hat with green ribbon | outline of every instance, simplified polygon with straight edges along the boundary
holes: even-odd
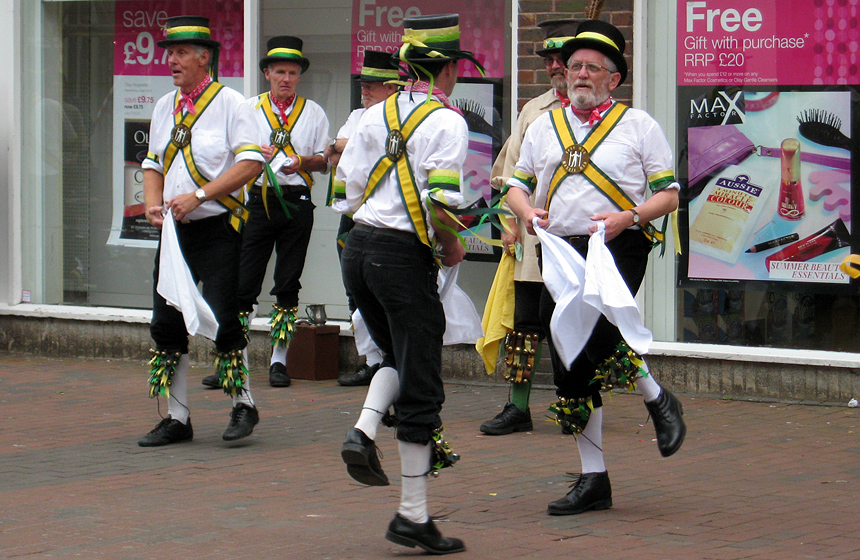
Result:
[[[359,82],[381,82],[396,81],[400,79],[399,71],[395,61],[392,62],[391,53],[381,51],[365,50],[363,64],[359,75],[353,76],[353,79]]]
[[[402,61],[411,66],[418,67],[423,63],[464,59],[470,60],[478,69],[480,73],[484,75],[484,69],[471,52],[460,50],[459,14],[438,14],[432,15],[410,17],[404,19],[404,28],[403,43],[397,56]]]
[[[562,45],[568,40],[575,36],[577,27],[583,20],[572,19],[568,18],[566,19],[560,19],[548,20],[538,23],[538,27],[544,31],[545,38],[544,38],[541,49],[535,50],[535,54],[542,57],[561,52]]]
[[[267,42],[267,54],[260,61],[259,66],[263,72],[270,64],[278,62],[292,62],[300,65],[302,74],[309,68],[310,61],[302,55],[303,40],[294,36],[277,36],[270,38]]]
[[[201,16],[186,16],[167,17],[164,33],[164,39],[157,42],[158,46],[164,48],[177,44],[196,44],[214,49],[218,49],[220,46],[219,42],[212,40],[209,25],[209,18]]]

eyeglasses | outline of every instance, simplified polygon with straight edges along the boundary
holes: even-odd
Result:
[[[602,66],[595,63],[584,63],[577,61],[571,61],[568,67],[568,70],[576,74],[580,73],[583,67],[585,67],[588,74],[593,75],[598,74],[601,70],[605,70],[610,73],[614,72],[608,68]]]

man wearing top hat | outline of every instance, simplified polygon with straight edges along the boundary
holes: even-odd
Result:
[[[585,258],[590,235],[598,230],[598,221],[605,227],[606,245],[631,293],[636,293],[643,278],[651,248],[663,235],[650,223],[677,208],[679,184],[674,180],[672,152],[659,124],[644,111],[628,108],[612,100],[610,93],[627,78],[624,37],[616,27],[598,20],[586,20],[578,26],[575,36],[563,44],[561,55],[567,66],[567,84],[571,106],[540,115],[527,131],[513,175],[509,181],[508,204],[534,235],[533,220],[543,229],[564,239]],[[655,381],[643,359],[628,348],[617,328],[601,315],[584,349],[568,369],[548,337],[559,402],[554,406],[557,422],[575,432],[583,472],[567,495],[547,506],[549,515],[566,515],[612,507],[611,488],[603,457],[601,385],[610,381],[597,379],[613,372],[626,386],[640,390],[656,430],[658,449],[663,457],[674,454],[682,445],[686,431],[680,401]],[[555,303],[545,287],[540,300],[540,317],[547,334]],[[564,331],[552,335],[564,337]],[[565,331],[563,323],[556,328]]]
[[[515,258],[513,274],[515,305],[512,320],[513,329],[505,338],[505,348],[507,352],[505,377],[511,384],[509,401],[495,417],[481,424],[480,431],[489,435],[502,435],[533,429],[529,405],[532,376],[535,364],[540,360],[540,343],[545,337],[539,318],[538,308],[542,282],[536,254],[537,237],[526,235],[525,224],[512,217],[507,220],[511,231],[501,233],[503,248],[510,256]],[[544,61],[551,88],[544,93],[526,103],[519,114],[513,131],[495,160],[491,173],[493,187],[502,191],[513,172],[514,166],[519,158],[522,141],[529,126],[541,114],[568,105],[566,74],[566,66],[561,57],[561,48],[564,42],[572,37],[581,20],[569,19],[544,20],[538,24],[545,34],[541,49],[535,51]],[[497,344],[488,345],[488,341],[499,340],[504,334],[497,325],[492,325],[478,345],[479,353],[487,349],[486,363],[491,372],[496,370]],[[485,314],[493,315],[492,306],[505,304],[488,300]]]
[[[477,64],[471,53],[460,50],[458,14],[404,18],[404,42],[396,57],[408,66],[412,82],[401,92],[367,109],[340,159],[336,178],[345,182],[346,199],[355,222],[341,255],[345,286],[355,300],[372,337],[384,355],[383,364],[372,379],[359,421],[348,433],[341,454],[351,477],[367,485],[388,485],[388,479],[380,465],[374,440],[369,436],[393,402],[397,421],[396,435],[401,461],[401,504],[385,535],[391,542],[441,555],[465,550],[462,540],[443,537],[427,514],[427,474],[457,459],[441,437],[441,407],[445,397],[441,375],[441,354],[445,319],[436,284],[438,265],[452,266],[462,261],[466,252],[452,225],[456,222],[433,202],[442,200],[455,208],[466,201],[461,175],[468,144],[468,123],[448,102],[459,75],[458,61],[464,57]]]
[[[347,235],[354,225],[345,196],[344,183],[336,179],[336,167],[349,139],[355,132],[361,117],[368,108],[383,101],[396,92],[399,86],[399,71],[392,63],[390,53],[381,51],[365,50],[363,64],[359,74],[352,77],[360,84],[362,107],[352,111],[344,124],[330,141],[325,150],[324,156],[331,167],[329,191],[326,202],[341,216],[337,237],[337,250],[339,260]],[[337,380],[341,386],[367,386],[382,363],[382,353],[376,348],[365,353],[366,361],[353,372],[340,375]],[[369,344],[369,334],[363,321],[357,319],[353,325],[357,347]],[[347,293],[350,312],[354,314],[356,310],[354,299]]]
[[[269,384],[274,387],[288,387],[291,381],[286,368],[287,350],[294,332],[301,278],[313,225],[313,205],[310,192],[314,182],[312,172],[326,172],[327,165],[322,155],[328,138],[328,120],[322,108],[316,103],[297,95],[297,88],[310,63],[302,54],[303,40],[293,36],[278,36],[268,39],[266,54],[258,64],[270,86],[270,90],[247,100],[247,105],[254,110],[256,131],[271,172],[265,171],[250,188],[248,204],[250,215],[243,236],[238,297],[242,320],[246,327],[257,301],[273,249],[275,250],[274,285],[270,292],[276,299],[271,315],[270,328],[272,351],[269,373]],[[202,382],[210,387],[214,379],[211,375]]]
[[[155,285],[151,334],[155,344],[150,373],[150,396],[163,395],[168,398],[168,416],[138,442],[140,446],[158,446],[192,440],[193,434],[187,399],[188,333],[183,315],[193,311],[185,308],[181,312],[167,303],[158,288],[160,268],[184,260],[194,281],[202,285],[202,294],[218,322],[215,344],[220,386],[233,398],[233,410],[223,440],[236,440],[250,435],[259,417],[250,392],[245,352],[246,342],[238,316],[238,266],[241,237],[239,233],[248,213],[242,203],[242,186],[261,172],[263,159],[254,125],[254,116],[241,94],[216,82],[219,43],[211,39],[208,18],[195,16],[168,17],[165,38],[157,44],[167,50],[167,62],[177,90],[164,96],[155,105],[151,122],[149,152],[143,163],[146,219],[159,229],[175,227],[180,251],[169,252],[170,243],[160,243],[155,263]]]

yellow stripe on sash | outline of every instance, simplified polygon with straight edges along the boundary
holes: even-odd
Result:
[[[275,114],[271,102],[270,96],[267,92],[266,94],[261,94],[261,99],[258,104],[263,110],[271,130],[281,127],[281,122]],[[284,127],[291,134],[295,125],[302,113],[306,105],[306,99],[297,95],[294,103],[292,112],[290,114],[292,117]],[[300,170],[296,172],[310,189],[314,183],[312,176],[308,171]],[[280,151],[284,152],[288,156],[298,155],[290,141],[287,145],[282,148],[276,148],[273,157]]]

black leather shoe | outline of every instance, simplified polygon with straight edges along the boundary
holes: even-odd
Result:
[[[217,374],[212,374],[207,376],[202,379],[202,385],[208,388],[213,389],[217,389],[221,388],[219,377]]]
[[[598,473],[588,473],[580,475],[567,495],[561,499],[551,502],[548,506],[547,513],[551,515],[569,515],[578,514],[590,510],[600,510],[612,508],[611,487],[607,471]]]
[[[669,391],[663,388],[656,401],[644,402],[653,421],[657,437],[658,449],[663,457],[671,456],[682,446],[686,433],[686,426],[682,417],[683,413],[683,408],[679,400]]]
[[[465,551],[464,543],[460,539],[443,537],[431,519],[422,524],[413,522],[403,517],[398,513],[394,517],[389,525],[385,538],[394,543],[404,546],[413,548],[417,546],[432,554],[440,555]]]
[[[149,447],[160,446],[189,441],[193,439],[193,429],[189,418],[187,424],[183,424],[169,416],[160,421],[157,426],[137,442],[140,447]]]
[[[356,481],[371,486],[389,486],[389,481],[382,468],[378,456],[378,451],[373,440],[357,428],[352,428],[348,433],[341,451],[342,458],[347,467],[348,474]]]
[[[485,422],[480,426],[480,431],[488,435],[505,435],[513,432],[530,431],[533,429],[533,425],[529,410],[525,412],[518,409],[512,402],[508,402],[504,407],[502,411],[492,419]]]
[[[291,383],[291,380],[286,371],[285,365],[279,362],[276,362],[270,365],[269,374],[269,384],[273,387],[289,387]]]
[[[259,421],[258,409],[248,406],[243,403],[239,403],[231,410],[231,419],[225,432],[223,433],[222,438],[227,441],[231,441],[241,439],[251,435],[254,427]]]
[[[359,367],[355,372],[344,374],[338,377],[337,382],[343,386],[365,386],[369,385],[374,374],[377,372],[381,365],[381,363],[379,364],[369,365],[365,364]]]

